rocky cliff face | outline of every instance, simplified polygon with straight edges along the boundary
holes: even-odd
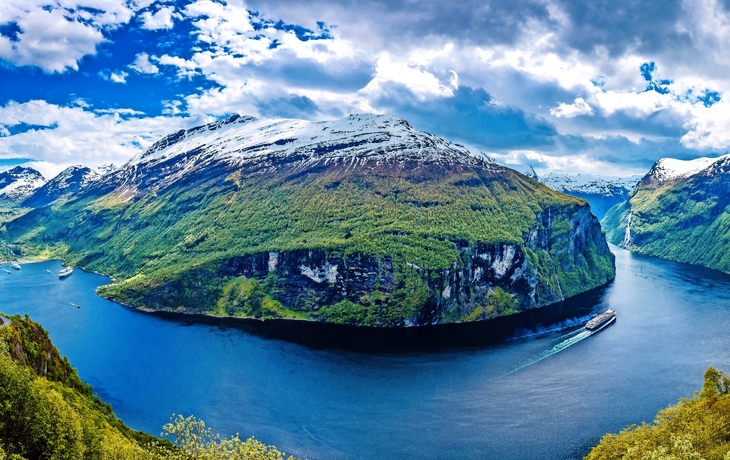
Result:
[[[178,279],[144,291],[143,296],[132,299],[133,304],[154,305],[158,308],[199,312],[207,310],[189,299],[201,299],[212,280],[233,279],[255,280],[266,287],[260,294],[269,296],[286,309],[312,319],[361,325],[395,327],[483,320],[556,303],[585,290],[585,286],[597,287],[610,281],[614,276],[613,259],[596,219],[586,206],[576,210],[550,208],[537,215],[534,224],[521,243],[502,243],[492,244],[459,242],[458,259],[449,268],[437,270],[424,268],[412,263],[358,253],[345,256],[337,252],[318,250],[272,251],[228,259],[215,268],[198,271],[183,283]],[[421,297],[417,308],[401,310],[394,314],[383,315],[383,310],[398,309],[414,291]],[[226,313],[256,316],[255,312],[231,307],[230,303],[218,301]],[[327,307],[347,303],[352,311],[344,315]],[[568,230],[555,230],[555,221],[568,217]],[[115,294],[112,298],[128,302],[127,296]],[[379,298],[375,305],[372,298],[375,293]]]
[[[168,136],[119,169],[81,189],[65,201],[33,210],[6,225],[7,236],[20,243],[49,246],[57,244],[70,263],[113,275],[119,282],[101,291],[103,295],[135,306],[259,318],[287,317],[371,326],[391,327],[487,319],[549,304],[609,282],[614,276],[613,259],[597,222],[585,201],[559,193],[467,149],[411,127],[404,119],[371,115],[353,115],[339,120],[317,123],[299,120],[264,120],[238,116]]]

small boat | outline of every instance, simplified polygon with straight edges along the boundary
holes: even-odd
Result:
[[[616,314],[615,310],[609,309],[608,310],[595,317],[586,323],[585,329],[589,331],[595,331],[599,330],[613,322]]]
[[[80,309],[80,305],[78,304],[74,304],[74,308],[75,307],[78,309]]]
[[[51,270],[47,270],[49,269],[45,270],[49,273],[52,273]]]
[[[5,269],[5,271],[9,274],[13,273],[9,270]]]
[[[12,268],[17,270],[21,270],[21,266],[16,262],[14,261],[10,263]]]
[[[64,278],[68,276],[73,272],[73,268],[69,266],[70,267],[66,267],[61,270],[58,275],[60,280],[61,279]]]

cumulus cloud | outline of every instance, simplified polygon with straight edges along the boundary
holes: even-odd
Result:
[[[147,11],[142,13],[140,17],[142,22],[142,28],[149,30],[170,29],[173,27],[174,23],[173,19],[179,18],[181,16],[175,12],[175,7],[171,6],[167,6],[161,8],[154,13]]]
[[[557,107],[550,109],[550,114],[556,117],[572,118],[583,115],[593,115],[594,113],[592,108],[583,98],[579,97],[574,100],[573,104],[559,103]]]
[[[415,97],[422,101],[432,97],[438,97],[453,96],[453,91],[458,88],[458,75],[452,71],[448,73],[448,78],[446,82],[440,80],[437,76],[425,69],[416,60],[398,59],[387,53],[377,59],[375,67],[375,74],[372,80],[359,92],[369,97],[377,97],[384,91],[383,87],[395,83],[405,86]]]
[[[458,141],[470,144],[482,149],[497,151],[540,147],[551,148],[558,133],[553,125],[544,119],[527,113],[517,108],[497,105],[491,95],[482,89],[463,86],[453,90],[453,94],[422,101],[403,84],[393,84],[373,103],[381,111],[407,118],[416,127]]]
[[[10,62],[18,66],[37,66],[48,72],[62,72],[67,69],[78,70],[78,62],[83,56],[96,53],[96,46],[104,40],[102,33],[95,27],[90,27],[78,20],[67,20],[63,11],[55,9],[49,11],[38,8],[31,11],[18,18],[14,22],[22,32],[17,34],[14,40],[0,35],[0,59]]]
[[[681,140],[682,144],[690,148],[718,150],[728,149],[730,145],[730,105],[727,101],[723,100],[709,107],[699,106],[695,108],[695,114],[686,124],[687,133],[682,136]]]
[[[130,75],[126,72],[120,70],[112,71],[108,69],[104,69],[106,70],[99,71],[98,76],[104,80],[110,81],[114,83],[126,84],[126,77]]]
[[[25,125],[35,127],[21,133],[0,138],[0,158],[32,158],[40,162],[35,164],[51,177],[69,165],[79,163],[94,166],[109,163],[122,164],[161,137],[177,129],[202,124],[211,120],[207,118],[175,117],[141,117],[123,110],[109,111],[99,113],[76,106],[61,106],[37,100],[24,103],[10,102],[0,108],[0,130]]]
[[[130,68],[140,73],[149,74],[155,74],[159,72],[159,67],[150,61],[148,54],[143,52],[136,55],[135,60],[130,66]]]
[[[78,70],[80,60],[85,56],[95,54],[98,45],[105,41],[104,31],[113,29],[129,21],[140,4],[123,0],[88,0],[81,2],[70,0],[49,3],[43,0],[8,0],[0,3],[0,25],[9,25],[13,30],[13,34],[0,34],[0,59],[16,66],[36,66],[49,73]]]
[[[164,116],[214,117],[233,112],[276,117],[327,118],[346,113],[371,111],[404,116],[416,127],[482,148],[511,161],[537,161],[556,168],[586,166],[592,161],[606,168],[649,166],[659,155],[698,156],[730,148],[728,108],[723,96],[730,90],[730,16],[720,0],[673,0],[650,6],[631,0],[598,0],[586,3],[563,0],[466,0],[455,5],[436,0],[372,0],[365,6],[337,1],[189,0],[179,2],[144,0],[85,0],[81,9],[75,0],[60,0],[44,10],[42,0],[9,0],[0,4],[0,58],[16,66],[35,65],[49,72],[72,71],[101,44],[116,37],[109,32],[128,22],[151,43],[134,50],[134,58],[121,63],[105,63],[94,68],[123,69],[102,71],[102,78],[131,87],[143,81],[151,85],[173,84],[186,89],[164,95]],[[4,126],[0,131],[8,139],[17,137]],[[157,78],[132,78],[128,75],[149,74]],[[120,113],[113,115],[129,119],[142,116]],[[94,117],[113,116],[96,111]],[[90,107],[76,107],[90,113]]]

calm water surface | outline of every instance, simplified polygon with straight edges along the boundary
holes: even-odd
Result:
[[[68,279],[58,280],[59,261],[23,265],[21,272],[0,270],[0,310],[10,314],[28,314],[45,327],[60,350],[128,425],[157,435],[172,413],[195,414],[221,433],[255,437],[295,455],[313,459],[356,458],[453,458],[546,459],[581,458],[606,432],[617,431],[628,424],[651,420],[657,411],[700,388],[703,371],[709,364],[730,371],[730,276],[702,268],[640,256],[612,247],[617,256],[617,278],[611,285],[558,306],[495,323],[391,332],[358,331],[325,325],[215,320],[201,322],[192,317],[142,314],[95,296],[94,289],[109,279],[77,270]],[[608,306],[617,310],[617,322],[599,333],[584,338],[579,325]]]

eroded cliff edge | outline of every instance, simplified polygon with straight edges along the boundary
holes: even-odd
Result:
[[[133,287],[110,286],[101,290],[102,295],[129,305],[148,306],[161,310],[258,318],[296,318],[366,326],[397,327],[484,320],[556,303],[574,295],[607,283],[615,277],[614,261],[597,220],[585,205],[574,209],[547,209],[539,215],[522,243],[471,244],[462,241],[454,244],[458,257],[451,267],[444,269],[426,269],[399,257],[380,257],[357,253],[345,255],[340,251],[307,250],[271,251],[227,259],[218,265],[199,268],[169,282],[155,286],[138,285]]]

